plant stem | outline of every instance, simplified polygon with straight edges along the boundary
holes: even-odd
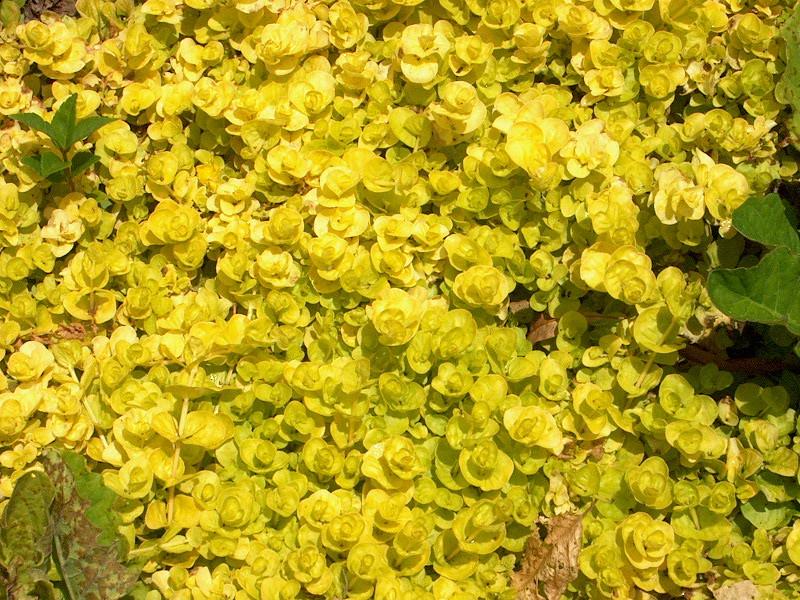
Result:
[[[187,395],[183,400],[180,417],[178,424],[178,438],[176,441],[172,461],[171,484],[169,490],[167,509],[167,520],[171,525],[174,515],[174,508],[175,490],[178,467],[180,459],[181,443],[181,438],[183,434],[189,406],[189,399]]]
[[[642,385],[650,369],[654,363],[656,355],[654,351],[650,356],[642,372],[636,382],[635,386],[638,388]],[[660,344],[663,344],[671,333],[673,329],[678,323],[678,319],[674,316],[673,316],[670,324],[661,337]]]
[[[57,534],[53,536],[53,540],[56,557],[55,563],[67,594],[67,600],[75,600],[79,597],[72,588],[69,578],[65,575],[63,567],[64,561],[63,551],[59,537]]]

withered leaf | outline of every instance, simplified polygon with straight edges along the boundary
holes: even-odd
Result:
[[[751,580],[742,581],[714,590],[713,593],[715,600],[755,600],[758,596],[758,588]]]
[[[543,313],[539,315],[537,320],[530,325],[527,336],[527,339],[533,344],[551,339],[557,335],[558,325],[558,320],[547,316]]]
[[[37,20],[46,12],[52,12],[61,15],[78,16],[75,0],[26,0],[23,7],[23,15],[24,21]]]
[[[509,312],[512,314],[517,314],[530,309],[530,302],[527,300],[511,300],[509,303]]]
[[[547,534],[543,541],[535,529],[527,540],[521,567],[512,577],[512,583],[517,591],[519,600],[559,600],[571,581],[577,577],[579,569],[578,561],[582,540],[582,525],[583,513],[565,513],[547,519],[545,523]]]
[[[0,575],[0,584],[6,592],[9,600],[18,600],[37,597],[32,595],[38,587],[47,587],[47,573],[52,544],[52,535],[53,525],[50,514],[55,492],[51,483],[46,474],[40,471],[31,471],[22,475],[17,481],[10,499],[0,520],[0,564],[2,568]]]
[[[103,485],[101,476],[88,470],[84,458],[77,453],[49,451],[44,456],[45,470],[56,491],[54,505],[53,558],[60,573],[68,600],[114,600],[123,596],[132,588],[138,577],[137,571],[122,564],[128,549],[118,531],[119,517],[112,507],[116,495]]]

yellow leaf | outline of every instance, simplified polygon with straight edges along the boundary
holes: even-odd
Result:
[[[200,446],[207,449],[215,449],[220,446],[233,435],[233,423],[230,418],[225,415],[218,415],[210,411],[202,410],[189,413],[185,421],[182,439],[185,443]]]
[[[159,412],[151,419],[151,426],[154,431],[166,439],[173,443],[177,441],[179,437],[177,423],[175,418],[167,412]]]
[[[113,319],[116,313],[116,300],[113,292],[106,290],[85,290],[66,293],[63,300],[64,307],[70,315],[79,320],[90,320],[96,323],[103,323]]]

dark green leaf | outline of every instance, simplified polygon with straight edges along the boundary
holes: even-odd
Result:
[[[777,194],[773,193],[765,196],[753,196],[733,212],[733,224],[736,230],[749,239],[768,246],[782,246],[788,248],[796,253],[800,253],[800,238],[797,231],[797,217],[792,208]]]
[[[54,153],[47,151],[43,151],[42,153],[22,158],[21,163],[31,168],[37,172],[40,176],[49,178],[54,174],[67,169],[69,165]]]
[[[66,169],[70,166],[53,152],[45,151],[40,154],[24,157],[20,159],[23,164],[31,168],[38,173],[41,177],[45,177],[51,181],[60,181],[64,179],[66,174]]]
[[[41,169],[41,174],[46,177],[64,170],[68,168],[69,164],[53,153],[48,151],[43,151],[40,156]]]
[[[47,176],[47,180],[54,183],[62,182],[67,179],[67,170],[62,170]]]
[[[77,123],[70,144],[74,143],[78,141],[84,140],[97,130],[107,124],[114,121],[116,119],[100,116],[92,116],[84,119]]]
[[[118,533],[119,517],[112,507],[116,497],[113,492],[104,486],[101,476],[88,470],[85,459],[77,453],[49,451],[44,456],[45,469],[56,490],[54,528],[54,559],[61,575],[68,600],[114,600],[123,596],[131,589],[138,577],[137,573],[123,564],[127,549],[125,541]]]
[[[76,124],[77,94],[73,94],[63,101],[53,117],[51,124],[53,131],[53,138],[55,142],[63,151],[71,147]]]
[[[21,476],[16,483],[11,497],[0,520],[0,561],[9,577],[6,586],[19,590],[21,594],[26,594],[34,588],[39,581],[46,581],[49,561],[52,549],[53,524],[50,513],[55,494],[54,488],[46,474],[40,471],[31,471]],[[18,594],[12,594],[13,599]]]
[[[34,113],[17,113],[19,114],[10,115],[10,118],[18,121],[37,131],[44,133],[49,137],[55,141],[55,131],[51,124],[47,122],[40,116]]]
[[[765,256],[758,265],[749,268],[719,269],[710,273],[708,279],[708,289],[711,300],[721,311],[736,320],[757,322],[767,324],[782,324],[795,334],[800,334],[800,296],[797,292],[797,286],[800,281],[800,255],[794,253],[786,247],[778,247]]]
[[[72,157],[71,164],[72,175],[76,176],[92,166],[100,160],[98,156],[89,151],[82,151],[77,153]]]
[[[21,158],[20,161],[22,164],[32,169],[38,174],[43,177],[41,161],[41,156],[37,154],[37,155],[26,156]]]

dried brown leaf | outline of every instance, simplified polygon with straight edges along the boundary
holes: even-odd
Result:
[[[754,582],[749,581],[742,581],[721,588],[713,591],[715,600],[755,600],[758,596],[758,589]]]
[[[23,7],[23,16],[25,21],[35,20],[39,19],[45,12],[51,12],[60,15],[77,16],[78,14],[74,0],[27,0]]]
[[[530,308],[530,302],[527,300],[513,300],[509,302],[509,312],[513,314],[517,314]]]
[[[593,441],[591,450],[589,452],[589,456],[596,461],[598,461],[602,459],[605,453],[604,444],[606,439],[599,439]]]
[[[578,559],[581,547],[583,513],[566,513],[549,518],[545,523],[547,534],[543,542],[536,529],[528,538],[520,570],[512,576],[512,583],[517,591],[519,600],[559,600],[569,584],[578,574]]]
[[[24,5],[23,10],[23,16],[25,21],[35,20],[40,19],[44,13],[51,12],[60,15],[77,16],[78,14],[74,0],[27,0]]]
[[[19,349],[26,341],[37,341],[46,346],[48,346],[61,340],[83,340],[86,336],[86,329],[82,324],[78,323],[60,324],[55,331],[48,332],[34,333],[18,338],[14,344],[15,349]]]
[[[557,333],[558,324],[558,320],[547,316],[543,313],[539,315],[537,320],[530,325],[527,336],[527,339],[533,344],[551,339],[555,337]]]

